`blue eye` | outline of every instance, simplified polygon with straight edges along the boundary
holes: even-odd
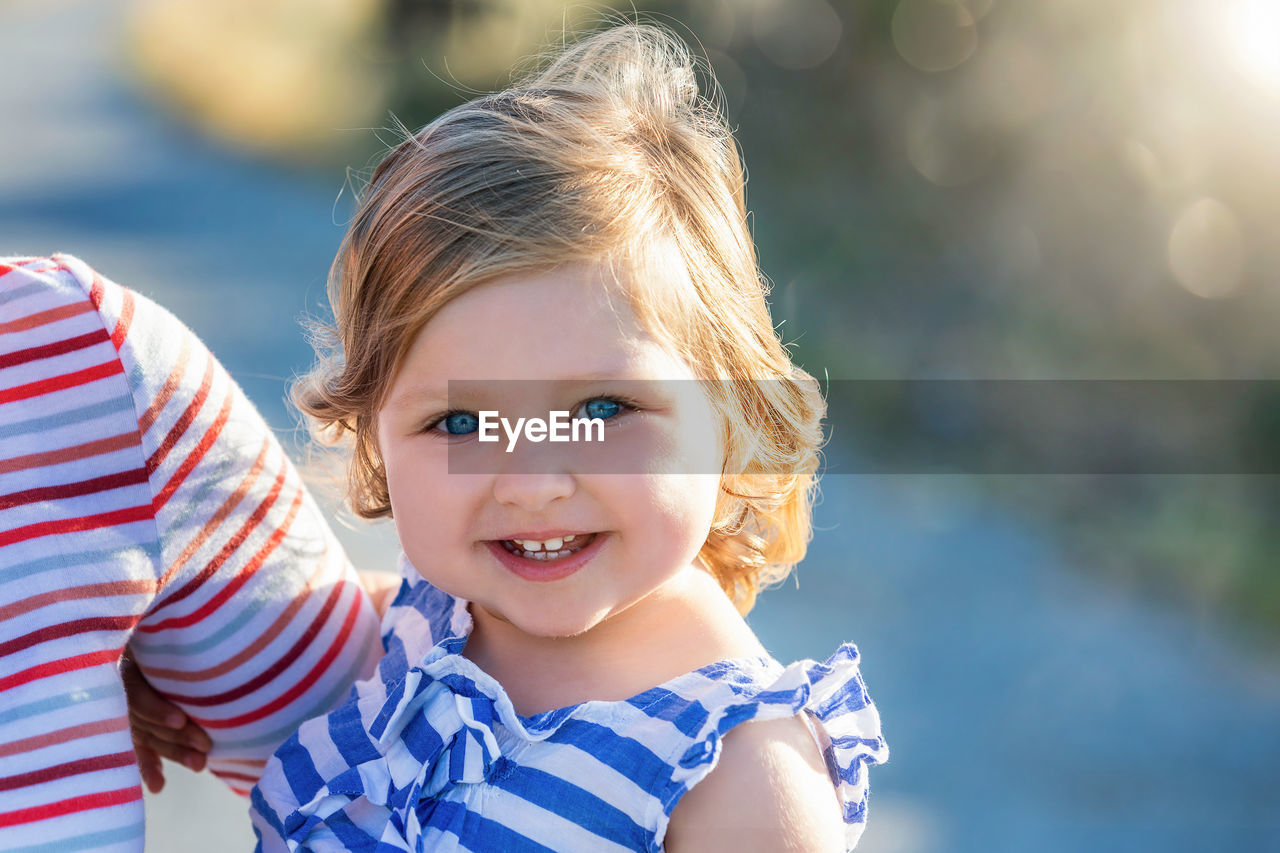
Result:
[[[612,398],[602,397],[586,401],[579,409],[578,417],[592,419],[608,420],[615,417],[621,413],[624,404]]]
[[[478,429],[478,418],[475,414],[468,412],[453,412],[446,415],[434,424],[431,429],[445,432],[451,435],[462,435],[474,432]]]

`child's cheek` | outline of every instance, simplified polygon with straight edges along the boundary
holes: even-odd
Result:
[[[689,475],[720,474],[723,462],[723,445],[718,427],[699,411],[683,417],[668,414],[644,413],[632,419],[619,429],[605,431],[604,441],[596,443],[581,442],[574,446],[575,469],[584,473],[615,474],[642,474],[684,477]]]
[[[711,474],[676,474],[644,478],[651,483],[651,492],[647,497],[654,509],[655,515],[664,529],[663,534],[674,542],[680,542],[681,551],[691,549],[694,555],[706,540],[714,515],[719,489],[720,476]]]

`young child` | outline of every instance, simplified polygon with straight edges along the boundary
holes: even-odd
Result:
[[[679,39],[651,25],[625,25],[584,38],[513,88],[454,108],[394,149],[374,173],[335,265],[331,293],[336,319],[336,349],[297,390],[298,402],[328,438],[349,437],[351,502],[364,517],[393,516],[404,551],[403,583],[386,616],[380,677],[358,684],[343,708],[306,724],[276,752],[253,795],[253,820],[264,850],[458,850],[477,851],[838,850],[854,846],[867,817],[867,765],[885,762],[888,752],[850,644],[826,661],[783,665],[769,657],[742,617],[760,587],[783,577],[806,549],[824,403],[811,377],[792,364],[773,331],[745,219],[743,176],[734,141],[715,106],[699,94],[689,53]],[[568,448],[479,440],[482,411],[510,419],[566,411],[605,422],[603,445]]]

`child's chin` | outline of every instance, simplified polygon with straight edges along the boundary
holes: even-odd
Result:
[[[601,622],[604,614],[563,613],[557,614],[543,612],[524,615],[520,618],[511,620],[515,626],[525,633],[537,637],[550,639],[559,638],[571,638],[584,635]]]

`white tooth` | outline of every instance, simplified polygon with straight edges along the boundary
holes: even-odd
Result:
[[[546,540],[542,544],[544,549],[548,551],[557,551],[563,546],[563,538],[553,538]]]
[[[534,552],[542,550],[542,546],[541,542],[534,540],[514,540],[520,543],[522,548],[525,550]]]
[[[541,561],[546,561],[550,556],[547,552],[543,551],[533,553],[534,558]]]
[[[576,534],[570,534],[562,537],[564,543],[572,542],[576,538]]]

